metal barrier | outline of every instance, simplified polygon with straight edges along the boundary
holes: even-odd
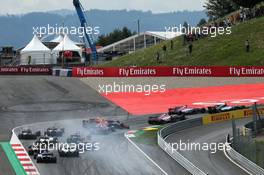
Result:
[[[264,169],[260,167],[256,164],[245,157],[233,149],[228,142],[228,140],[226,140],[225,149],[226,152],[234,162],[236,165],[236,163],[240,164],[237,166],[242,166],[240,167],[247,170],[249,174],[256,175],[264,175]]]
[[[178,152],[173,150],[173,149],[170,144],[165,141],[166,137],[167,137],[172,134],[179,131],[202,125],[202,118],[198,118],[196,119],[192,119],[176,123],[170,125],[160,130],[157,135],[158,140],[158,144],[160,148],[161,148],[176,161],[188,171],[192,174],[195,175],[206,175],[206,173],[205,173],[197,167],[191,162],[183,156]]]

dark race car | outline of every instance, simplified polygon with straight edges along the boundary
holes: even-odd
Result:
[[[106,125],[101,125],[100,124],[96,125],[92,130],[92,133],[97,134],[101,134],[106,135],[111,133],[115,131],[115,128],[114,127],[110,127]]]
[[[36,141],[34,144],[29,146],[27,150],[29,155],[30,156],[34,156],[34,159],[36,159],[36,157],[41,151],[46,150],[48,149],[47,145],[44,143],[39,142],[41,141]]]
[[[45,136],[41,136],[40,138],[39,136],[38,142],[41,144],[47,144],[52,143],[55,144],[53,143],[58,143],[58,138],[57,137]]]
[[[73,134],[69,136],[71,137],[67,138],[67,143],[75,143],[76,144],[83,143],[85,139],[82,137],[81,136],[79,133],[75,133],[77,134]]]
[[[58,150],[59,156],[62,157],[79,157],[79,151],[77,147],[75,146],[74,148],[72,145],[72,147],[68,145],[69,146],[64,146]]]
[[[39,163],[57,163],[57,158],[52,154],[54,153],[50,153],[47,151],[43,151],[45,152],[39,153],[36,157],[36,162]]]
[[[127,125],[117,120],[116,121],[114,120],[107,120],[103,118],[92,118],[88,120],[83,120],[82,123],[83,127],[86,128],[93,128],[106,131],[109,129],[113,131],[115,131],[115,129],[127,129],[131,128]],[[96,126],[97,128],[94,127]]]
[[[217,113],[226,112],[237,110],[245,109],[248,107],[244,106],[229,106],[226,104],[220,104],[222,105],[217,105],[209,107],[208,108],[208,113],[213,114]]]
[[[166,113],[167,114],[162,114],[159,116],[153,117],[149,117],[148,122],[149,124],[153,125],[157,125],[171,123],[182,121],[186,119],[185,115],[184,114],[180,115],[170,115]]]
[[[92,118],[87,120],[83,120],[82,122],[82,126],[85,128],[88,128],[89,127],[93,124],[98,124],[102,122],[102,121],[106,121],[104,119],[97,117],[99,118]]]
[[[62,135],[63,135],[65,130],[63,129],[65,128],[61,128],[51,127],[52,128],[47,128],[47,129],[44,133],[44,135],[54,137],[62,137]]]
[[[24,140],[34,140],[38,138],[36,137],[38,137],[42,134],[40,133],[42,132],[38,131],[34,133],[31,133],[33,132],[29,129],[25,130],[23,130],[18,136],[19,139]]]
[[[40,152],[40,148],[41,144],[35,144],[28,146],[28,152],[29,156],[33,156],[35,153],[39,153]]]
[[[179,115],[183,114],[186,115],[190,115],[201,114],[206,113],[206,109],[204,108],[192,108],[185,106],[179,106],[181,107],[169,108],[169,112],[167,112],[171,115],[175,115],[175,114]]]
[[[178,115],[183,114],[180,112],[188,106],[176,106],[178,107],[169,108],[168,110],[168,114],[171,115]]]
[[[110,127],[117,129],[129,129],[131,128],[127,125],[119,121],[115,121],[107,120],[107,126]]]

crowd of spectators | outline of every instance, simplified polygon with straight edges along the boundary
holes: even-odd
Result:
[[[207,24],[205,26],[209,28],[209,30],[212,28],[224,27],[225,28],[230,27],[232,26],[251,19],[264,16],[264,6],[261,6],[256,8],[250,9],[242,9],[238,11],[233,13],[221,20],[217,20]],[[183,45],[187,45],[188,54],[191,55],[193,51],[193,42],[202,38],[206,37],[208,36],[201,33],[190,33],[188,34],[184,34],[183,37]],[[250,44],[248,38],[245,42],[246,50],[246,52],[250,52]],[[155,56],[157,61],[161,64],[161,56],[159,52],[156,52]],[[166,44],[162,46],[163,53],[163,57],[166,57],[166,51],[167,53]],[[171,43],[171,50],[173,50],[173,40]],[[201,28],[204,27],[203,25]]]
[[[212,21],[214,22],[209,23],[206,25],[209,29],[213,27],[213,28],[224,27],[224,28],[232,26],[251,19],[264,16],[264,6],[259,6],[261,7],[250,9],[242,9],[228,16],[222,20]],[[188,48],[192,48],[193,47],[191,43],[194,41],[198,40],[207,36],[201,33],[191,33],[183,35],[183,45],[184,45],[188,44]],[[245,44],[247,45],[247,52],[249,52],[249,44]],[[189,52],[192,52],[192,49],[189,49]],[[248,39],[247,41],[246,39],[246,43],[249,43]]]
[[[235,24],[246,21],[247,20],[248,20],[259,17],[264,16],[264,6],[261,6],[261,7],[250,9],[242,9],[237,12],[233,14],[228,17],[227,18],[226,20],[228,23]]]

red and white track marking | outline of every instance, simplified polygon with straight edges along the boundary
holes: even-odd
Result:
[[[27,174],[28,175],[40,175],[40,174],[31,159],[27,152],[18,138],[15,132],[13,131],[16,129],[13,129],[12,134],[13,132],[10,142],[11,146],[13,149],[16,155],[24,169]]]
[[[31,158],[29,156],[27,152],[24,148],[20,143],[16,144],[11,144],[12,147],[16,155],[23,167],[25,171],[28,175],[39,175],[39,172],[38,171],[31,160]]]
[[[139,115],[159,113],[167,112],[168,108],[177,106],[186,105],[193,107],[201,107],[210,106],[227,103],[229,105],[252,105],[255,101],[261,104],[264,103],[264,83],[260,83],[256,84],[248,84],[236,85],[220,86],[210,87],[188,88],[183,88],[169,89],[163,93],[153,93],[147,97],[144,93],[130,92],[132,93],[116,93],[102,94],[103,96],[132,114]]]

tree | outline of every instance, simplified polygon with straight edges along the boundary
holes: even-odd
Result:
[[[106,35],[100,35],[98,38],[97,45],[99,45],[104,46],[109,45],[116,42],[129,37],[135,34],[135,32],[131,33],[133,32],[126,27],[123,27],[122,30],[118,29],[116,29],[112,32]]]
[[[233,2],[240,6],[247,8],[252,8],[256,5],[261,2],[264,2],[264,0],[232,0]]]
[[[239,6],[231,0],[207,0],[204,6],[207,10],[207,14],[211,21],[212,20],[213,20],[223,17],[228,14],[239,9]]]
[[[131,36],[132,34],[132,33],[127,27],[123,27],[122,32],[122,38],[127,38]]]
[[[186,20],[183,24],[183,28],[181,32],[187,34],[190,29],[190,27],[187,21]]]
[[[202,18],[197,25],[199,27],[205,25],[207,23],[206,19]]]

